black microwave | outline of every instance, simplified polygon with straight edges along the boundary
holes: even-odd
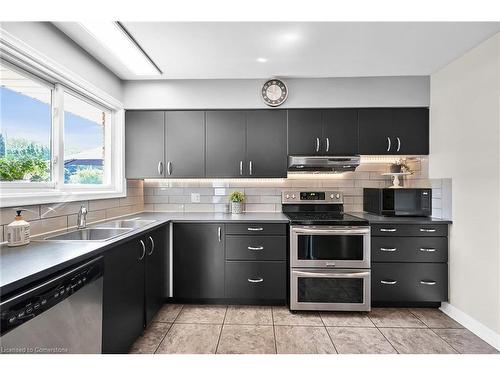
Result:
[[[427,188],[363,188],[363,209],[367,212],[387,216],[432,216],[432,190]]]

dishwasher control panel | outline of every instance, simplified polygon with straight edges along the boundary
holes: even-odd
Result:
[[[19,293],[1,302],[0,307],[0,334],[3,335],[18,326],[34,318],[75,293],[86,285],[101,277],[103,272],[102,256],[80,266],[51,277],[47,280],[29,289]]]

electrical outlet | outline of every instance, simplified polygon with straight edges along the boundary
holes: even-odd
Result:
[[[200,194],[198,193],[191,193],[191,202],[194,203],[200,203]]]

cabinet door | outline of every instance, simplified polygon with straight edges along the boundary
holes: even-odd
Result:
[[[353,155],[358,154],[358,134],[357,111],[353,109],[331,109],[323,111],[323,132],[321,140],[322,144],[321,148],[326,155]]]
[[[165,168],[159,163],[164,163],[164,112],[160,111],[127,111],[125,118],[125,144],[126,178],[156,178],[163,177]]]
[[[429,112],[427,108],[401,108],[393,110],[394,141],[394,147],[395,153],[405,155],[429,155]]]
[[[286,117],[286,111],[280,110],[256,110],[247,112],[247,131],[246,135],[247,143],[247,162],[246,175],[253,177],[287,177],[287,171]]]
[[[246,143],[246,124],[244,111],[206,111],[206,173],[207,177],[240,177],[247,173],[245,165]]]
[[[324,150],[324,143],[322,148],[321,142],[322,132],[322,110],[288,110],[288,155],[320,155]]]
[[[146,235],[143,239],[146,245],[146,255],[145,260],[146,264],[145,287],[145,315],[146,325],[149,324],[156,313],[162,306],[166,297],[168,274],[168,270],[166,262],[168,247],[168,228],[165,226]]]
[[[173,260],[174,298],[182,299],[224,298],[224,225],[219,223],[175,223],[173,237]]]
[[[141,334],[143,329],[144,321],[144,266],[143,249],[139,239],[134,239],[111,250],[105,255],[104,262],[103,319],[103,353],[127,353],[130,347]]]
[[[205,170],[205,132],[204,111],[169,111],[165,113],[165,143],[166,147],[165,174],[167,178],[190,177],[204,177]]]
[[[358,111],[359,131],[359,153],[363,155],[379,155],[395,153],[394,134],[393,130],[392,109],[378,109],[362,109]]]

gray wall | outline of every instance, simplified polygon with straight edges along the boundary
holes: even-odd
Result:
[[[342,107],[429,106],[429,76],[408,76],[406,77],[392,77],[320,78],[296,78],[284,79],[289,89],[289,96],[287,101],[282,107],[288,108],[311,107]],[[124,82],[124,103],[126,109],[183,109],[238,108],[267,108],[260,97],[260,90],[265,80],[241,79],[209,80],[128,81]]]

